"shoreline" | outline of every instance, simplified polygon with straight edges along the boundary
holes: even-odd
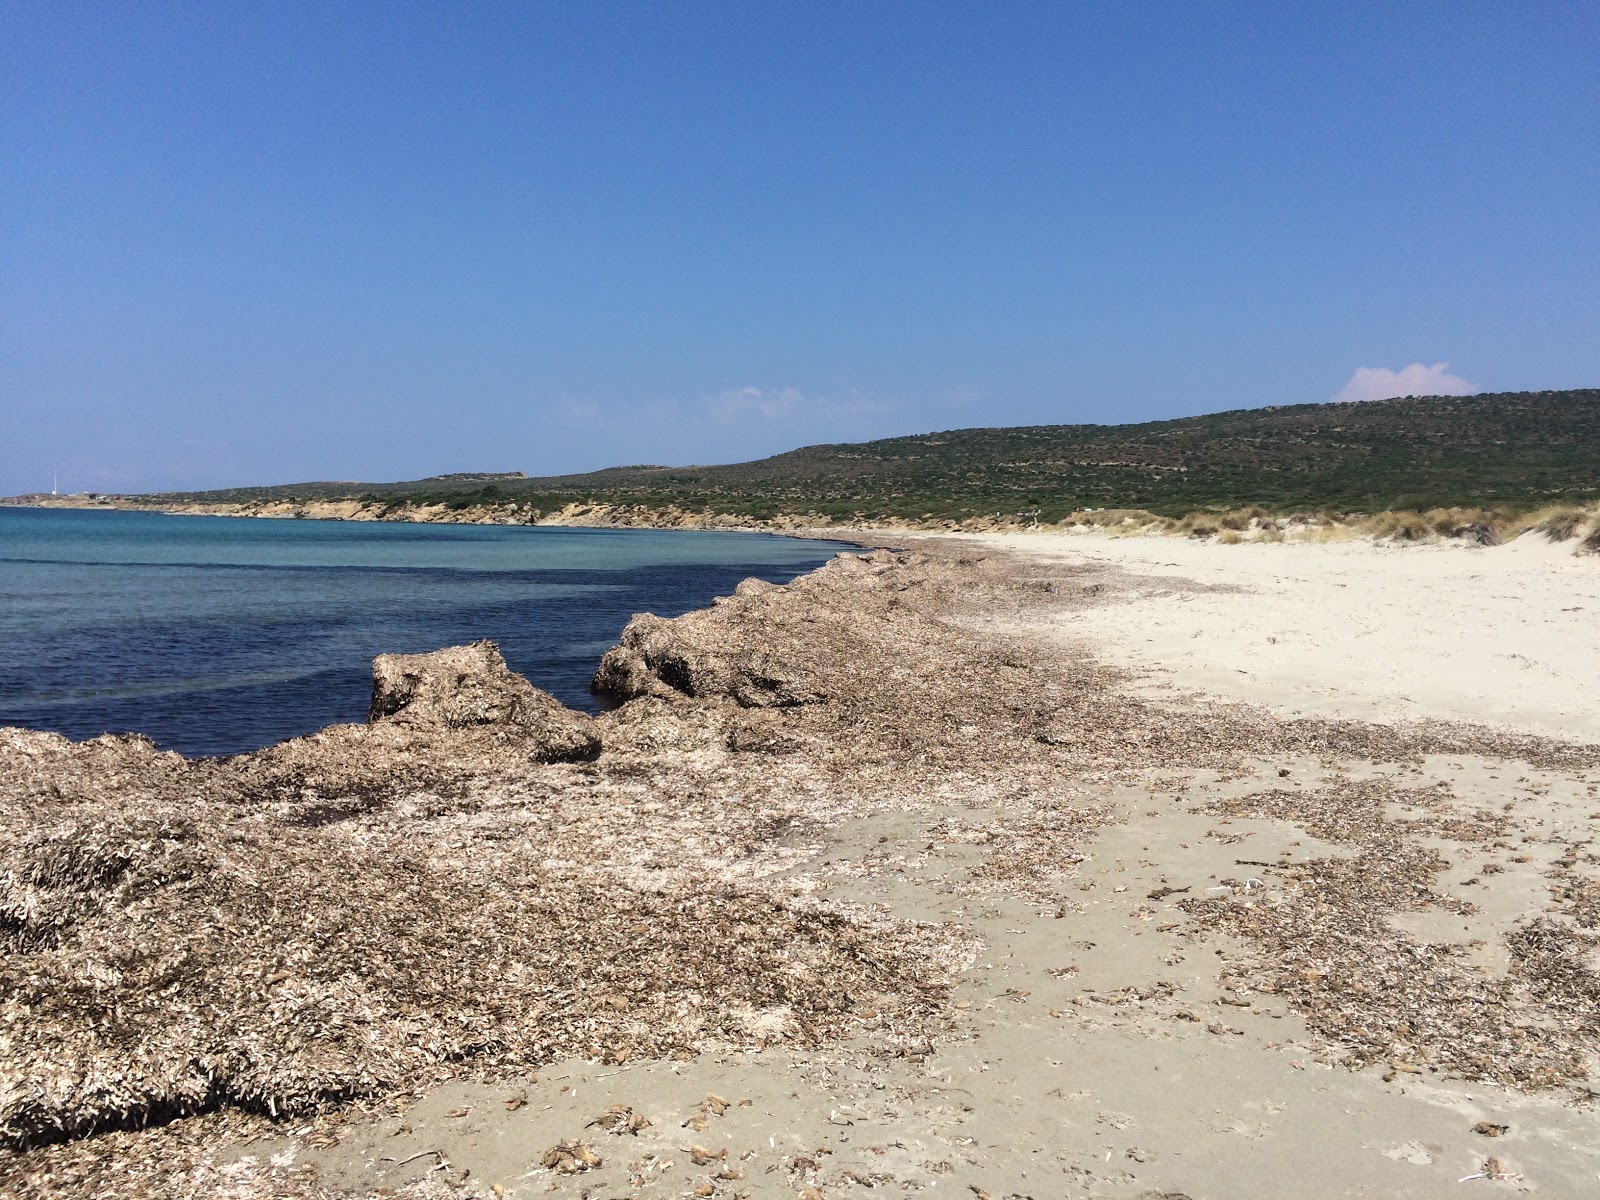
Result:
[[[687,514],[674,510],[643,509],[630,506],[568,506],[571,510],[544,514],[518,506],[475,506],[457,511],[444,505],[420,506],[404,505],[401,511],[385,514],[390,505],[356,501],[246,503],[242,504],[149,504],[122,499],[80,500],[76,497],[45,498],[63,503],[11,503],[27,497],[0,498],[0,507],[80,511],[136,511],[178,516],[220,517],[402,524],[499,525],[537,527],[615,529],[632,528],[665,532],[720,532],[749,533],[829,542],[860,547],[885,540],[875,532],[850,526],[814,525],[786,522],[750,523],[726,514]]]
[[[191,758],[240,754],[366,716],[362,680],[373,654],[394,649],[417,651],[478,638],[494,638],[515,665],[576,709],[593,713],[605,704],[589,687],[602,654],[640,609],[671,615],[709,605],[746,575],[783,582],[859,544],[723,532],[490,529],[382,530],[322,523],[273,529],[225,519],[184,523],[183,513],[5,520],[0,538],[16,561],[13,606],[0,628],[13,659],[0,722],[85,739],[105,732],[139,734]],[[129,613],[163,628],[159,643],[127,624]],[[353,590],[339,572],[380,565]],[[79,596],[64,628],[59,597]],[[203,596],[195,597],[195,559],[204,561]]]
[[[1600,554],[1600,507],[1551,504],[1517,516],[1480,510],[1403,511],[1378,513],[1271,515],[1259,507],[1223,512],[1199,511],[1177,519],[1138,510],[1083,510],[1054,525],[1031,524],[1019,517],[944,519],[835,520],[817,513],[785,514],[763,519],[733,514],[604,502],[573,502],[547,512],[526,501],[465,505],[418,505],[406,500],[323,499],[232,502],[168,502],[99,494],[62,496],[37,494],[0,499],[5,507],[160,512],[172,514],[397,523],[522,525],[750,532],[840,541],[865,530],[881,540],[889,535],[1013,535],[1018,537],[1078,535],[1139,539],[1180,538],[1214,545],[1307,544],[1354,542],[1393,547],[1448,546],[1465,549],[1494,547],[1540,535],[1576,557]]]
[[[0,1097],[5,1133],[175,1102],[181,1119],[0,1150],[0,1181],[22,1194],[459,1197],[603,1194],[858,1196],[880,1191],[1281,1197],[1325,1170],[1348,1195],[1432,1197],[1487,1167],[1553,1194],[1582,1194],[1594,1181],[1597,1114],[1578,1105],[1600,1023],[1600,978],[1585,957],[1599,884],[1590,814],[1600,802],[1600,748],[1436,719],[1388,724],[1299,716],[1148,687],[1137,662],[1117,660],[1136,628],[1212,597],[1249,609],[1194,562],[1087,559],[1093,539],[1027,535],[1025,547],[918,536],[904,553],[845,554],[785,587],[752,584],[684,618],[634,620],[603,667],[622,707],[576,724],[430,724],[429,713],[331,729],[230,761],[176,761],[130,739],[65,740],[3,730],[4,864],[33,889],[19,930],[55,928],[53,944],[8,949],[5,971],[19,986],[6,1030],[17,1086]],[[92,1032],[51,989],[152,938],[188,957],[129,958],[105,995],[123,1020]],[[1287,550],[1107,538],[1102,545],[1209,556],[1225,566]],[[599,755],[538,762],[538,749],[593,734]],[[139,1027],[140,1000],[169,979],[158,1026]],[[137,1052],[145,1095],[105,1078]],[[1345,557],[1417,564],[1424,558],[1347,545]],[[491,672],[462,697],[511,688]],[[294,897],[261,922],[258,896]],[[109,888],[95,864],[128,858]]]

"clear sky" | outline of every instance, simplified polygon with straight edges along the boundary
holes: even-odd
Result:
[[[47,488],[57,466],[63,490],[135,490],[326,479],[385,480],[480,468],[548,473],[625,463],[737,461],[807,444],[975,425],[1139,420],[1388,391],[1600,387],[1600,7],[1591,0],[1476,3],[753,3],[93,2],[5,0],[0,18],[0,494]]]

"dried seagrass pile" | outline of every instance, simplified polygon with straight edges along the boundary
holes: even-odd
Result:
[[[275,1114],[305,1113],[327,1103],[415,1081],[452,1062],[528,1064],[567,1054],[615,1060],[687,1050],[709,1038],[748,1043],[762,1014],[778,1013],[790,1034],[809,1042],[838,1031],[858,999],[915,1018],[937,997],[915,929],[883,928],[709,879],[697,886],[642,890],[571,868],[551,868],[537,846],[508,845],[492,858],[357,844],[319,828],[288,829],[177,805],[132,817],[107,816],[40,833],[6,849],[15,880],[7,911],[8,952],[0,968],[8,1053],[30,1068],[4,1092],[0,1129],[9,1142],[23,1145],[225,1105]]]

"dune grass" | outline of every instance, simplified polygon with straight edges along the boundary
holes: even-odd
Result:
[[[1277,543],[1287,541],[1327,542],[1359,539],[1396,544],[1463,543],[1484,546],[1502,545],[1534,531],[1555,544],[1577,540],[1579,553],[1600,552],[1600,505],[1549,505],[1527,509],[1463,507],[1384,511],[1370,514],[1319,511],[1274,513],[1259,504],[1242,508],[1193,513],[1177,518],[1137,509],[1086,510],[1065,515],[1057,524],[1057,528],[1099,530],[1121,536],[1169,535],[1214,540],[1217,544],[1232,545],[1254,542]]]

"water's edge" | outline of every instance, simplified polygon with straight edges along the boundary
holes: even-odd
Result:
[[[117,548],[31,564],[56,594],[36,601],[31,629],[0,617],[0,723],[63,734],[75,741],[110,733],[138,733],[194,759],[245,752],[334,725],[364,720],[371,687],[370,663],[378,653],[420,653],[484,638],[497,641],[514,669],[569,707],[595,714],[609,706],[589,688],[600,659],[636,611],[672,617],[705,607],[749,576],[783,583],[861,545],[834,538],[776,553],[731,546],[725,535],[705,548],[676,541],[689,531],[664,531],[672,541],[650,540],[633,565],[630,530],[593,531],[603,539],[581,568],[542,565],[541,552],[589,544],[585,529],[549,530],[558,540],[546,548],[535,532],[481,530],[462,545],[446,529],[420,535],[424,559],[439,546],[454,554],[451,567],[348,563],[337,556],[370,544],[388,549],[413,539],[402,531],[342,536],[336,522],[311,518],[243,540],[282,546],[316,562],[104,562],[139,556]],[[221,601],[211,610],[199,598],[215,593],[227,600],[240,591],[254,593],[242,614]],[[190,557],[207,558],[206,541],[220,536],[234,559],[241,557],[229,534],[207,532]],[[161,522],[167,542],[188,553],[188,536]],[[493,570],[469,571],[483,537]],[[14,604],[31,605],[14,570],[9,590]],[[529,559],[520,570],[506,567],[507,546]],[[99,514],[60,514],[100,529]],[[0,538],[0,558],[17,549],[14,539]],[[79,596],[95,615],[79,620]],[[107,514],[141,521],[156,514]],[[151,605],[141,603],[144,588],[155,591]]]

